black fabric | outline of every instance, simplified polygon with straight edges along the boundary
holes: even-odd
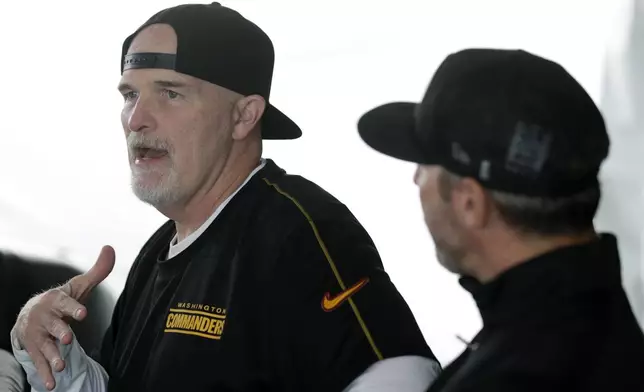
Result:
[[[63,284],[73,277],[81,273],[81,271],[71,266],[54,260],[40,259],[22,256],[6,252],[0,252],[0,349],[12,352],[10,337],[10,332],[23,305],[33,296],[49,289]],[[88,314],[84,322],[72,322],[72,327],[79,343],[88,354],[98,353],[101,343],[103,334],[108,328],[111,318],[115,300],[106,289],[99,285],[90,295],[86,302]],[[24,390],[30,389],[27,383]]]
[[[382,105],[365,113],[358,122],[358,130],[364,141],[374,149],[397,158],[424,164],[439,165],[459,175],[477,178],[486,188],[534,196],[567,196],[587,189],[597,184],[597,173],[609,150],[609,139],[601,113],[582,86],[559,64],[522,50],[468,49],[449,55],[439,67],[432,79],[421,103],[398,103]]]
[[[169,244],[175,233],[173,222],[168,222],[153,235],[136,259],[116,308],[111,329],[106,335],[101,360],[110,376],[109,391],[280,391],[341,391],[378,359],[404,355],[419,355],[434,359],[409,309],[384,270],[378,253],[368,234],[345,206],[318,186],[301,177],[288,175],[270,161],[240,190],[206,231],[184,251],[170,260],[165,260]],[[365,279],[369,281],[334,310],[324,311],[322,301],[328,291],[331,299]],[[191,328],[190,317],[201,317],[201,336],[180,333]]]
[[[470,278],[463,278],[462,286],[471,292],[481,312],[484,327],[462,355],[449,365],[430,388],[431,392],[511,392],[633,391],[644,391],[644,335],[637,323],[621,284],[619,256],[615,237],[604,233],[601,238],[588,244],[564,248],[533,259],[508,271],[492,282],[482,285]]]
[[[186,4],[165,9],[155,14],[124,41],[121,56],[121,74],[127,69],[126,55],[132,41],[141,30],[153,24],[168,24],[173,28],[177,36],[177,51],[173,69],[178,72],[198,78],[247,96],[256,94],[261,96],[267,101],[267,107],[262,118],[262,138],[267,139],[295,139],[300,137],[302,133],[298,125],[268,102],[271,88],[275,54],[273,45],[269,37],[256,25],[242,16],[238,12],[214,2],[210,4]],[[162,68],[167,68],[165,61]]]
[[[136,54],[125,55],[123,62],[123,71],[130,69],[149,68],[155,68],[172,70],[176,69],[176,54],[158,53],[134,53]]]

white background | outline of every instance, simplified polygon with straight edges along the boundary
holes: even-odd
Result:
[[[301,174],[318,183],[348,205],[374,238],[390,275],[413,310],[430,345],[441,361],[449,361],[464,348],[454,335],[471,338],[480,326],[479,316],[468,294],[459,287],[456,278],[437,266],[431,241],[423,223],[412,177],[414,166],[379,155],[360,142],[355,126],[358,116],[373,106],[392,100],[419,100],[439,62],[451,52],[468,47],[522,48],[560,62],[584,85],[595,100],[610,106],[611,122],[619,132],[618,154],[629,149],[631,155],[621,154],[607,171],[612,193],[602,207],[599,226],[629,235],[626,286],[642,314],[641,224],[634,211],[642,212],[641,179],[635,178],[641,161],[632,140],[640,141],[637,121],[618,110],[632,96],[620,86],[628,85],[628,74],[615,72],[608,84],[606,77],[609,62],[614,69],[624,69],[630,2],[625,0],[414,0],[379,1],[355,0],[298,1],[266,0],[222,1],[265,29],[276,47],[276,64],[271,101],[301,125],[305,135],[298,141],[266,143],[265,154],[291,173]],[[116,295],[122,287],[128,270],[142,243],[166,219],[131,196],[125,145],[119,117],[122,100],[117,90],[121,44],[124,38],[159,9],[178,4],[167,0],[55,1],[35,0],[0,4],[0,27],[2,91],[0,98],[0,246],[31,254],[66,258],[84,270],[93,263],[102,244],[112,244],[117,250],[117,267],[107,283]],[[612,107],[605,97],[608,90],[614,91]],[[628,195],[619,191],[625,182],[630,187]]]

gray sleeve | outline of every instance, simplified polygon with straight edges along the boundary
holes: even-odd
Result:
[[[440,364],[436,361],[425,357],[415,356],[402,356],[385,359],[377,362],[372,365],[360,376],[347,387],[343,392],[425,392],[441,371]]]
[[[19,363],[12,354],[4,350],[0,350],[0,391],[13,392],[22,392],[23,386],[25,382],[24,374]]]
[[[53,373],[56,382],[56,386],[53,392],[59,391],[72,392],[106,392],[109,378],[105,370],[95,361],[86,354],[74,336],[71,344],[65,345],[56,340],[57,346],[66,365],[63,371]],[[26,351],[17,346],[17,344],[12,337],[13,351],[16,359],[24,370],[27,376],[27,380],[31,386],[33,392],[46,392],[48,391],[44,384],[38,375],[34,364]]]

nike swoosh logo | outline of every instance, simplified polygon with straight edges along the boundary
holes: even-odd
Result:
[[[326,292],[322,300],[321,306],[324,311],[330,312],[336,309],[344,302],[361,289],[369,282],[369,278],[364,278],[357,283],[343,291],[334,297],[332,298],[330,292]]]

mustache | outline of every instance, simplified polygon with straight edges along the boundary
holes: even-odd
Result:
[[[171,152],[171,145],[167,141],[154,137],[153,137],[136,132],[131,132],[127,138],[127,144],[129,152],[133,152],[134,150],[143,148]]]

